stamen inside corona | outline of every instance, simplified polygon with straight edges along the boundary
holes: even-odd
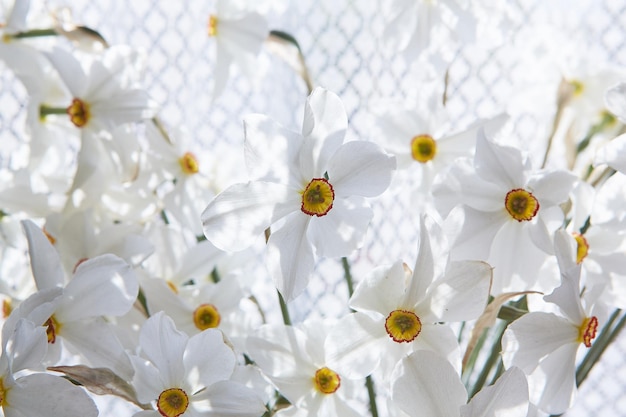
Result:
[[[584,344],[587,348],[591,347],[592,340],[596,337],[597,330],[598,326],[598,321],[597,317],[593,316],[585,319],[579,328],[579,334],[578,341]]]
[[[183,172],[188,175],[192,175],[199,172],[199,164],[197,159],[194,154],[190,152],[186,152],[178,161]]]
[[[506,194],[505,201],[505,208],[512,218],[519,222],[524,221],[529,221],[533,219],[537,213],[540,207],[538,200],[533,195],[533,194],[523,189],[513,189]]]
[[[71,105],[67,109],[67,113],[69,116],[71,121],[76,127],[81,128],[85,126],[88,122],[90,117],[89,107],[88,104],[77,98],[74,98]]]
[[[4,399],[6,395],[6,390],[4,386],[3,379],[4,378],[0,377],[0,408],[3,407],[4,403]]]
[[[217,30],[218,20],[216,16],[212,15],[209,16],[208,27],[208,36],[213,37],[217,35]]]
[[[334,198],[334,191],[332,186],[325,178],[315,178],[310,182],[302,193],[302,200],[301,209],[304,213],[312,216],[314,215],[320,217],[325,215],[332,209]]]
[[[577,243],[576,260],[577,264],[580,264],[586,257],[588,255],[589,245],[587,241],[583,235],[575,232],[574,237]]]
[[[418,336],[421,331],[422,327],[421,321],[417,315],[411,311],[403,310],[394,310],[387,316],[385,323],[385,328],[390,338],[392,338],[396,343],[411,342]]]
[[[157,403],[157,408],[160,414],[165,417],[176,417],[182,415],[188,407],[189,403],[188,397],[185,391],[179,388],[171,388],[163,391],[159,396]]]
[[[59,334],[60,327],[61,327],[59,322],[55,319],[54,315],[48,319],[44,325],[46,328],[47,339],[48,343],[53,344],[55,343],[58,332]]]
[[[340,388],[341,380],[338,374],[332,370],[326,367],[324,367],[317,370],[315,374],[314,381],[316,389],[320,392],[324,394],[331,394],[335,392]]]
[[[221,317],[217,309],[214,305],[210,304],[202,304],[194,311],[193,316],[194,324],[199,330],[203,330],[211,328],[215,328],[219,326],[221,319]]]
[[[426,134],[414,136],[411,142],[411,152],[413,159],[421,163],[425,163],[431,160],[435,157],[437,149],[436,141],[431,136]]]
[[[7,318],[11,313],[13,310],[12,302],[10,298],[6,298],[2,300],[2,312],[3,318]]]

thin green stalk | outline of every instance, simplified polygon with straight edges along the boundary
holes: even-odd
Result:
[[[368,393],[369,399],[369,406],[372,417],[378,417],[378,414],[376,400],[376,394],[375,392],[373,378],[372,380],[371,376],[367,376],[366,379],[366,385]]]
[[[368,393],[370,411],[373,417],[378,417],[378,413],[376,401],[376,395],[373,380],[370,375],[366,377],[366,385]],[[353,280],[350,265],[346,257],[342,257],[341,261],[344,271],[344,276],[347,284],[349,296],[351,298],[354,292]]]
[[[277,293],[279,301],[284,324],[289,326],[292,324],[291,321],[287,305],[279,291],[277,291]]]
[[[492,340],[496,343],[493,343],[490,354],[484,364],[482,369],[473,386],[469,396],[471,398],[483,388],[489,375],[494,367],[501,358],[501,339],[506,327],[506,322],[502,321],[496,326]]]
[[[53,107],[48,106],[44,104],[40,104],[40,110],[39,114],[40,118],[44,118],[49,115],[67,115],[67,108]]]
[[[353,297],[352,296],[354,292],[353,281],[352,277],[349,263],[346,257],[342,257],[341,259],[343,268],[344,270],[344,274],[348,288],[348,291],[349,297]]]
[[[12,34],[8,34],[9,37],[15,39],[20,39],[37,37],[58,36],[58,32],[52,28],[47,29],[34,29],[22,32]]]

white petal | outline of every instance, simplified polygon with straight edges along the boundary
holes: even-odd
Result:
[[[182,382],[184,373],[183,356],[188,339],[186,335],[176,329],[172,320],[161,311],[148,319],[143,325],[140,334],[139,340],[142,354],[150,360],[160,372],[162,378],[166,385],[171,386],[176,386]]]
[[[298,154],[304,138],[299,134],[286,129],[266,116],[262,115],[251,115],[244,118],[245,150],[245,158],[249,176],[253,180],[265,180],[273,182],[284,182],[288,178],[290,183],[295,183],[301,179],[295,176],[300,172],[294,172],[298,162]]]
[[[169,278],[178,284],[182,284],[186,282],[191,278],[195,278],[197,282],[205,276],[211,273],[216,266],[219,260],[225,253],[217,248],[210,241],[202,241],[188,250],[179,262],[179,267],[175,277]]]
[[[21,416],[72,417],[97,417],[98,411],[95,404],[82,388],[76,386],[61,377],[40,373],[26,376],[18,379],[17,384],[8,391],[5,401],[4,410],[7,415],[15,415],[8,409],[14,409]]]
[[[152,101],[146,91],[137,89],[122,91],[101,101],[90,103],[90,111],[92,112],[94,119],[97,118],[106,126],[108,130],[114,130],[116,127],[126,123],[136,122],[153,116],[156,112],[156,103]]]
[[[2,340],[4,345],[10,338],[17,326],[18,321],[23,318],[28,320],[39,326],[43,326],[53,313],[59,304],[63,293],[62,289],[58,287],[54,287],[46,290],[41,290],[33,294],[19,304],[11,313],[3,324],[2,331]]]
[[[357,312],[344,317],[334,328],[329,335],[325,344],[327,354],[328,366],[350,379],[363,378],[373,372],[379,365],[388,337],[382,321],[375,321],[363,313]]]
[[[39,290],[65,285],[65,276],[61,262],[58,254],[48,239],[44,234],[41,229],[34,224],[31,220],[23,220],[22,223],[29,245],[29,251],[31,263],[31,267],[36,284]]]
[[[606,93],[604,99],[608,110],[615,115],[624,123],[626,123],[626,82],[623,82],[609,89]]]
[[[450,263],[448,269],[443,277],[434,284],[434,288],[431,293],[431,307],[433,311],[441,320],[447,322],[475,320],[483,311],[487,304],[492,276],[492,269],[489,264],[479,261],[460,261]]]
[[[475,160],[475,165],[476,171],[484,180],[498,184],[502,188],[510,190],[517,188],[522,188],[524,184],[524,169],[521,152],[517,149],[511,147],[495,144],[486,137],[483,128],[478,133]]]
[[[544,296],[545,301],[553,303],[557,305],[563,313],[572,323],[581,324],[585,318],[585,314],[582,305],[580,297],[581,290],[580,285],[580,278],[581,266],[577,265],[572,269],[565,271],[561,271],[561,285],[555,289],[551,294]]]
[[[230,187],[221,193],[206,207],[201,216],[205,237],[219,248],[228,251],[237,251],[245,249],[249,246],[276,220],[299,208],[301,202],[299,194],[293,190],[281,184],[262,182],[251,182],[246,184],[237,184]]]
[[[73,322],[63,323],[59,335],[87,359],[92,367],[101,367],[110,369],[125,380],[130,380],[132,377],[132,367],[126,354],[124,347],[120,342],[110,324],[100,320],[93,320],[89,322],[81,322],[77,321]]]
[[[161,392],[166,388],[168,388],[161,378],[161,374],[159,371],[150,361],[135,355],[128,355],[134,370],[132,382],[137,394],[137,399],[142,403],[146,404],[157,399]]]
[[[74,98],[84,98],[87,86],[87,77],[77,58],[68,52],[62,49],[57,47],[50,53],[44,53],[58,72],[61,78]]]
[[[184,357],[184,364],[186,373],[195,379],[197,376],[197,381],[192,381],[192,386],[202,387],[209,386],[218,381],[229,379],[234,371],[235,365],[235,353],[224,342],[224,337],[221,331],[214,329],[208,329],[191,337],[188,342]]]
[[[381,266],[376,268],[363,280],[358,284],[350,301],[350,307],[358,311],[367,312],[376,312],[385,317],[392,311],[396,309],[404,296],[407,278],[407,270],[401,261],[398,261],[390,266]]]
[[[215,58],[216,62],[214,68],[213,76],[214,80],[214,86],[212,94],[212,99],[215,100],[223,93],[227,85],[230,73],[231,64],[233,60],[232,56],[223,44],[217,41],[216,46],[216,53]]]
[[[305,290],[308,283],[309,277],[313,269],[315,260],[312,246],[307,237],[307,230],[311,217],[301,212],[295,212],[287,217],[284,224],[280,229],[273,231],[267,245],[267,265],[278,290],[288,303]]]
[[[460,407],[467,402],[467,393],[455,369],[444,359],[432,352],[426,351],[418,351],[399,362],[392,375],[392,397],[397,406],[410,415],[414,415],[417,409],[421,415],[435,417],[451,417],[460,415]]]
[[[570,344],[561,347],[544,359],[537,370],[529,377],[530,399],[534,403],[542,410],[552,415],[560,415],[573,405],[576,392],[575,373],[576,369],[575,364],[575,360],[578,346],[574,344]]]
[[[494,385],[484,388],[472,398],[468,404],[461,407],[461,417],[487,417],[501,415],[508,417],[526,417],[528,412],[528,385],[524,373],[518,368],[513,367],[500,376]]]
[[[3,350],[8,354],[10,363],[10,372],[15,373],[24,369],[36,369],[40,367],[47,351],[47,340],[45,328],[38,324],[35,324],[25,319],[20,319],[15,327],[15,330],[10,339],[11,343],[9,344],[7,339],[3,338]]]
[[[528,186],[534,195],[539,201],[541,207],[540,210],[545,208],[565,202],[567,200],[575,182],[577,180],[576,176],[569,172],[563,171],[549,171],[540,173],[531,177],[528,182]]]
[[[379,146],[371,142],[359,141],[352,141],[341,146],[330,158],[327,169],[329,179],[337,196],[357,195],[367,197],[374,197],[385,191],[391,182],[392,172],[396,167],[395,158],[383,152]]]
[[[622,134],[605,145],[598,149],[594,162],[594,164],[606,164],[626,175],[626,134]]]
[[[309,178],[313,178],[321,176],[327,168],[328,160],[337,150],[343,142],[347,125],[347,115],[342,102],[336,94],[322,88],[317,87],[306,100],[302,134],[305,138],[304,146],[300,154],[300,163],[303,176]]]
[[[491,246],[495,236],[507,221],[507,215],[503,210],[499,212],[493,213],[478,211],[466,206],[464,209],[464,219],[461,233],[455,241],[451,255],[453,259],[470,259],[485,260],[488,258]]]
[[[192,397],[199,399],[205,399],[209,400],[210,406],[210,410],[206,415],[241,417],[259,417],[266,409],[262,401],[253,390],[239,383],[231,381],[221,381],[212,385],[202,392]]]
[[[510,324],[505,332],[502,340],[503,352],[503,360],[506,367],[517,366],[527,374],[531,373],[545,356],[566,344],[577,344],[578,329],[566,319],[550,313],[538,312],[533,312],[527,314]]]
[[[420,235],[418,245],[418,250],[416,262],[414,268],[403,302],[404,307],[412,307],[422,300],[426,294],[428,288],[434,279],[434,262],[432,250],[430,242],[430,237],[425,222],[425,216],[420,217]]]
[[[128,312],[137,298],[138,290],[138,284],[136,276],[131,267],[122,259],[114,255],[107,254],[90,259],[79,265],[73,278],[66,286],[62,302],[56,312],[57,318],[61,322],[78,320],[83,318],[107,315],[120,316]]]
[[[442,357],[446,358],[451,365],[460,372],[461,364],[460,350],[457,337],[450,326],[438,324],[426,323],[426,314],[422,314],[419,310],[415,310],[416,314],[422,319],[422,330],[413,343],[412,350],[428,350],[436,353]]]
[[[321,257],[334,257],[347,256],[358,247],[360,247],[369,223],[374,213],[358,196],[348,199],[335,199],[332,209],[325,215],[321,217],[311,216],[307,234],[309,240],[316,250],[316,254]]]

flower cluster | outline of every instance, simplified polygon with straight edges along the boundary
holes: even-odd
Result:
[[[563,74],[555,91],[554,128],[544,146],[544,158],[537,158],[509,138],[517,120],[504,110],[460,128],[449,109],[448,71],[457,52],[502,32],[513,17],[508,8],[451,1],[380,1],[383,28],[381,41],[423,77],[425,98],[372,108],[372,137],[351,138],[349,114],[340,95],[312,82],[299,43],[288,33],[270,30],[267,15],[285,12],[285,1],[215,0],[201,27],[214,56],[213,84],[205,93],[213,105],[228,88],[232,67],[256,84],[262,76],[259,54],[266,47],[287,61],[308,88],[300,127],[287,127],[265,114],[248,114],[243,120],[242,158],[211,154],[197,136],[166,124],[144,82],[145,53],[126,46],[111,46],[97,31],[50,14],[35,1],[15,0],[1,25],[0,59],[27,91],[25,152],[0,168],[0,293],[2,300],[0,374],[0,408],[6,416],[96,416],[98,395],[115,396],[133,416],[236,416],[249,417],[360,416],[366,413],[393,417],[561,414],[573,406],[578,388],[602,352],[626,322],[620,311],[626,307],[626,133],[626,73],[608,86]],[[354,277],[348,257],[361,252],[384,200],[393,203],[408,194],[412,210],[402,218],[420,231],[412,238],[415,259],[383,258],[374,269]],[[312,315],[292,324],[288,309],[306,296],[322,258],[340,260],[348,290],[341,316]],[[558,142],[566,149],[563,156],[555,151]]]

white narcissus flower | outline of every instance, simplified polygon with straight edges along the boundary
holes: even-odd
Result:
[[[107,49],[102,59],[93,59],[86,71],[77,57],[64,50],[57,48],[46,54],[51,63],[56,69],[72,97],[72,101],[65,111],[67,116],[72,124],[81,130],[83,136],[97,134],[104,130],[111,132],[120,124],[135,122],[154,116],[156,112],[156,103],[150,99],[147,93],[135,85],[137,76],[135,72],[135,66],[138,59],[137,54],[125,48],[119,48]],[[58,114],[57,109],[51,111],[43,104],[40,112],[42,117],[48,114]]]
[[[498,378],[494,385],[482,389],[467,403],[468,395],[459,375],[451,364],[433,352],[422,351],[413,353],[400,361],[394,370],[392,377],[392,401],[410,417],[426,416],[433,417],[474,417],[491,416],[526,417],[529,409],[527,380],[519,368],[510,368]]]
[[[349,399],[353,397],[356,388],[362,384],[362,380],[355,381],[347,378],[342,368],[330,368],[326,358],[325,342],[332,327],[332,322],[328,321],[309,320],[296,327],[288,326],[275,326],[265,325],[248,338],[247,348],[251,358],[284,397],[288,399],[294,408],[309,415],[322,416],[347,416],[356,417],[360,414],[351,407]],[[294,409],[286,413],[290,416],[292,411],[298,415]]]
[[[84,390],[74,385],[61,377],[43,373],[34,373],[15,378],[14,374],[27,369],[40,369],[46,353],[46,332],[44,328],[23,318],[18,320],[9,330],[3,328],[2,351],[0,357],[0,408],[5,416],[54,417],[94,417],[98,415],[98,410],[93,401]]]
[[[561,270],[561,285],[543,299],[559,307],[561,315],[545,312],[533,312],[526,314],[509,325],[502,338],[503,360],[506,367],[517,366],[528,375],[531,402],[540,409],[550,414],[561,414],[572,406],[576,393],[576,355],[582,344],[587,348],[591,347],[600,325],[600,319],[591,313],[593,305],[583,306],[580,294],[581,290],[579,281],[581,266],[573,262],[567,237],[559,233],[555,237],[555,245]]]
[[[228,251],[238,251],[250,246],[268,227],[273,226],[267,245],[267,264],[278,289],[286,300],[292,300],[305,289],[315,261],[315,256],[332,257],[346,256],[358,246],[373,214],[363,197],[376,197],[388,188],[396,159],[384,153],[376,144],[363,141],[343,142],[347,123],[347,117],[342,103],[336,95],[318,87],[307,100],[302,134],[290,131],[261,115],[245,118],[246,164],[253,181],[246,184],[236,184],[223,191],[208,205],[202,215],[205,237],[219,248]]]
[[[257,57],[261,49],[263,43],[267,38],[269,34],[268,24],[265,18],[258,13],[249,11],[244,4],[229,0],[217,0],[215,4],[215,13],[209,16],[208,25],[208,35],[216,40],[216,59],[214,76],[215,80],[213,94],[214,99],[224,91],[228,80],[231,65],[234,61],[239,68],[249,79],[254,80],[258,78],[258,61]]]
[[[138,295],[138,283],[135,275],[130,266],[121,259],[113,255],[102,255],[85,261],[79,264],[71,280],[67,284],[64,271],[58,255],[42,231],[32,221],[22,221],[28,241],[32,272],[39,291],[57,288],[62,288],[62,295],[54,300],[50,311],[38,315],[35,324],[45,326],[49,344],[47,362],[55,364],[61,356],[63,346],[67,346],[73,352],[83,356],[94,366],[108,367],[121,376],[129,378],[130,366],[123,347],[115,335],[111,327],[101,316],[120,316],[126,314],[132,307]],[[25,315],[30,314],[41,307],[35,305],[22,309]]]
[[[455,205],[462,204],[463,221],[451,251],[451,259],[482,259],[494,266],[494,279],[493,294],[498,294],[506,290],[526,290],[535,283],[537,271],[553,247],[551,234],[562,224],[564,215],[559,205],[567,200],[576,178],[568,171],[532,170],[529,162],[518,149],[497,144],[486,137],[482,129],[478,135],[473,165],[461,160],[454,165],[445,177],[434,189],[435,204],[445,217]]]
[[[235,354],[224,342],[222,333],[215,329],[208,329],[190,338],[176,329],[172,320],[161,311],[148,319],[142,327],[139,340],[139,356],[132,355],[131,360],[135,371],[133,382],[139,401],[146,404],[152,404],[157,410],[136,412],[135,417],[177,417],[224,416],[259,417],[265,410],[265,406],[252,389],[231,380],[236,364]]]
[[[327,341],[330,365],[350,370],[348,375],[365,376],[374,371],[380,363],[383,375],[386,379],[397,362],[409,353],[418,350],[433,350],[446,357],[455,365],[460,367],[460,357],[457,338],[450,327],[440,324],[444,322],[473,320],[482,313],[487,303],[491,278],[491,266],[481,261],[464,261],[447,263],[447,258],[438,252],[438,259],[433,256],[429,235],[422,218],[418,255],[413,272],[400,261],[390,266],[380,267],[358,285],[350,301],[350,305],[356,312],[343,318],[335,327]],[[435,229],[433,233],[442,234]]]

